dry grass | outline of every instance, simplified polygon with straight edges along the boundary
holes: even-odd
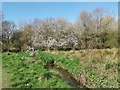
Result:
[[[119,61],[118,60],[118,49],[115,48],[111,49],[91,49],[76,51],[71,51],[73,50],[69,51],[62,51],[60,52],[66,55],[70,55],[72,58],[72,56],[81,57],[79,58],[83,57],[81,58],[93,59],[97,60],[98,62],[102,62],[103,58],[109,59],[113,59],[110,61],[115,62]]]
[[[9,88],[9,86],[8,86],[10,82],[10,77],[9,79],[10,75],[7,73],[6,69],[2,69],[2,88]]]
[[[99,76],[100,79],[101,77],[102,82],[101,80],[101,85],[105,85],[104,84],[102,81],[104,81],[105,83],[105,79],[107,81],[111,79],[115,80],[115,84],[118,77],[118,72],[116,68],[115,69],[114,64],[117,64],[118,62],[118,49],[114,48],[112,49],[90,49],[86,50],[72,51],[73,50],[69,51],[64,51],[60,52],[66,55],[69,55],[69,58],[72,60],[74,60],[74,56],[75,57],[79,58],[79,62],[85,67],[91,68],[91,70],[95,71]],[[94,85],[95,82],[91,83],[91,86],[94,87],[95,87],[95,83]],[[78,75],[74,76],[79,79],[81,78],[80,75],[76,76]],[[89,79],[89,77],[85,77],[88,79]],[[107,67],[108,65],[108,69],[106,69]],[[105,76],[106,78],[103,77]],[[87,74],[89,74],[88,72]]]

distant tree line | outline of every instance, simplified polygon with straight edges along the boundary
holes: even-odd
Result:
[[[23,20],[19,21],[18,25],[16,25],[20,27],[18,28],[17,28],[14,22],[5,20],[3,18],[2,23],[2,34],[0,34],[2,39],[2,43],[1,41],[3,51],[6,51],[12,48],[15,48],[19,50],[19,51],[23,51],[32,49],[37,50],[69,50],[74,49],[72,50],[89,49],[93,49],[98,48],[96,49],[111,48],[118,48],[118,36],[119,38],[118,31],[118,20],[114,17],[112,13],[105,12],[102,8],[97,8],[91,12],[86,11],[82,11],[79,16],[75,23],[72,23],[70,22],[66,19],[61,17],[55,18],[50,17],[42,20],[43,19],[36,18],[31,22],[30,20],[29,24],[27,21]]]

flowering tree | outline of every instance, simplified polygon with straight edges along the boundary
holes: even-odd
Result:
[[[56,44],[56,42],[54,38],[53,39],[54,28],[53,24],[54,20],[53,18],[48,19],[48,18],[44,20],[40,20],[38,19],[34,20],[33,24],[34,22],[33,26],[34,24],[33,28],[34,32],[31,39],[32,39],[34,47],[40,48],[41,47],[47,48],[48,51],[50,48],[51,47],[55,44]],[[37,26],[39,27],[36,27]]]
[[[56,20],[52,18],[47,19],[49,18],[45,19],[46,20],[37,20],[39,19],[34,20],[33,25],[34,34],[33,34],[31,39],[32,39],[34,47],[43,47],[47,48],[48,51],[52,46],[54,49],[58,49],[58,47],[69,46],[72,44],[74,48],[77,44],[77,38],[73,35],[73,31],[72,30],[74,29],[71,29],[70,24],[66,19],[62,18],[57,18]],[[40,27],[37,27],[38,26]]]
[[[66,19],[62,18],[57,18],[55,22],[55,31],[56,29],[55,34],[55,38],[57,42],[56,47],[62,47],[62,49],[64,45],[65,46],[73,48],[74,47],[77,45],[77,40],[76,35],[75,37],[73,30],[74,32],[74,28],[70,28],[73,27],[71,25]],[[73,46],[71,47],[71,43]]]

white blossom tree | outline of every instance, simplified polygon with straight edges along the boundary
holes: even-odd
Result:
[[[57,18],[56,20],[52,18],[48,18],[44,20],[36,20],[32,23],[34,23],[33,26],[34,34],[33,34],[31,39],[32,39],[34,47],[43,47],[47,48],[48,51],[52,46],[54,49],[58,49],[58,47],[68,46],[72,46],[70,45],[72,44],[74,48],[77,44],[77,38],[74,36],[73,31],[75,29],[71,29],[71,24],[69,23],[68,22],[66,19],[62,18]],[[40,27],[37,27],[38,26]]]

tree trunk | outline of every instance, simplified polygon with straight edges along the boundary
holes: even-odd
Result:
[[[46,51],[49,52],[50,50],[48,47]]]
[[[21,46],[19,46],[19,51],[21,51]]]
[[[73,47],[72,50],[75,51],[75,47]]]
[[[59,51],[58,50],[57,46],[56,48],[55,46],[55,52]]]

